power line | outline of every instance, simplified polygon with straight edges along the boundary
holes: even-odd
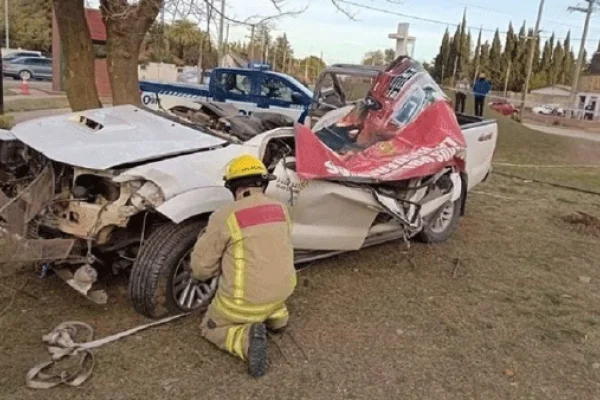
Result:
[[[451,26],[458,26],[461,24],[429,18],[425,18],[393,11],[354,2],[350,0],[336,0],[340,3],[342,3],[367,10],[374,11],[390,15],[400,16],[404,18],[440,25]],[[495,33],[497,29],[483,28],[471,26],[467,26],[468,29],[476,30],[480,30],[484,32]],[[550,39],[552,36],[538,36],[542,39]],[[567,38],[559,37],[554,36],[555,40],[564,40]],[[505,35],[509,32],[498,30],[499,34]],[[570,38],[571,41],[581,41],[581,38]],[[586,41],[597,41],[593,38],[587,38]]]
[[[514,14],[503,11],[490,7],[479,5],[474,4],[462,1],[452,0],[442,0],[444,1],[474,9],[477,9],[511,17],[518,18],[522,17]],[[552,25],[558,25],[566,27],[579,29],[582,27],[580,26],[565,23],[561,21],[546,18],[545,21],[554,23]],[[600,32],[600,29],[589,29],[591,30]]]

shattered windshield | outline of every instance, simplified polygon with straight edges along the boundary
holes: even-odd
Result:
[[[374,78],[340,73],[328,73],[322,79],[322,84],[319,95],[319,101],[332,105],[341,106],[356,102],[365,98],[372,85]],[[339,83],[339,87],[335,86],[336,79]]]

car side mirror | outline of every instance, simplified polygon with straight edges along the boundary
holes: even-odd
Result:
[[[294,92],[291,96],[291,99],[294,104],[303,104],[304,100],[302,95],[298,93]]]

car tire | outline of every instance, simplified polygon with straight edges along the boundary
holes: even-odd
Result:
[[[32,76],[31,72],[26,70],[23,70],[19,72],[19,79],[22,79],[31,80],[33,76]]]
[[[428,244],[435,244],[444,242],[452,235],[457,228],[461,214],[462,206],[462,196],[451,203],[446,204],[442,209],[435,213],[433,219],[414,237],[417,241]],[[440,222],[443,218],[443,224]]]
[[[131,270],[128,289],[128,298],[137,312],[149,318],[156,319],[182,313],[202,310],[206,308],[216,288],[215,282],[202,282],[200,289],[202,293],[206,292],[206,296],[190,307],[182,307],[176,299],[177,289],[175,284],[183,269],[180,264],[191,252],[199,234],[206,225],[206,220],[189,220],[178,224],[167,222],[157,228],[142,246]],[[194,292],[195,286],[190,290]]]

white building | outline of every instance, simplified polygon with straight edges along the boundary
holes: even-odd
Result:
[[[533,90],[529,93],[536,95],[561,96],[569,98],[571,90],[571,86],[561,85],[551,85],[553,86],[548,86],[541,88]]]

